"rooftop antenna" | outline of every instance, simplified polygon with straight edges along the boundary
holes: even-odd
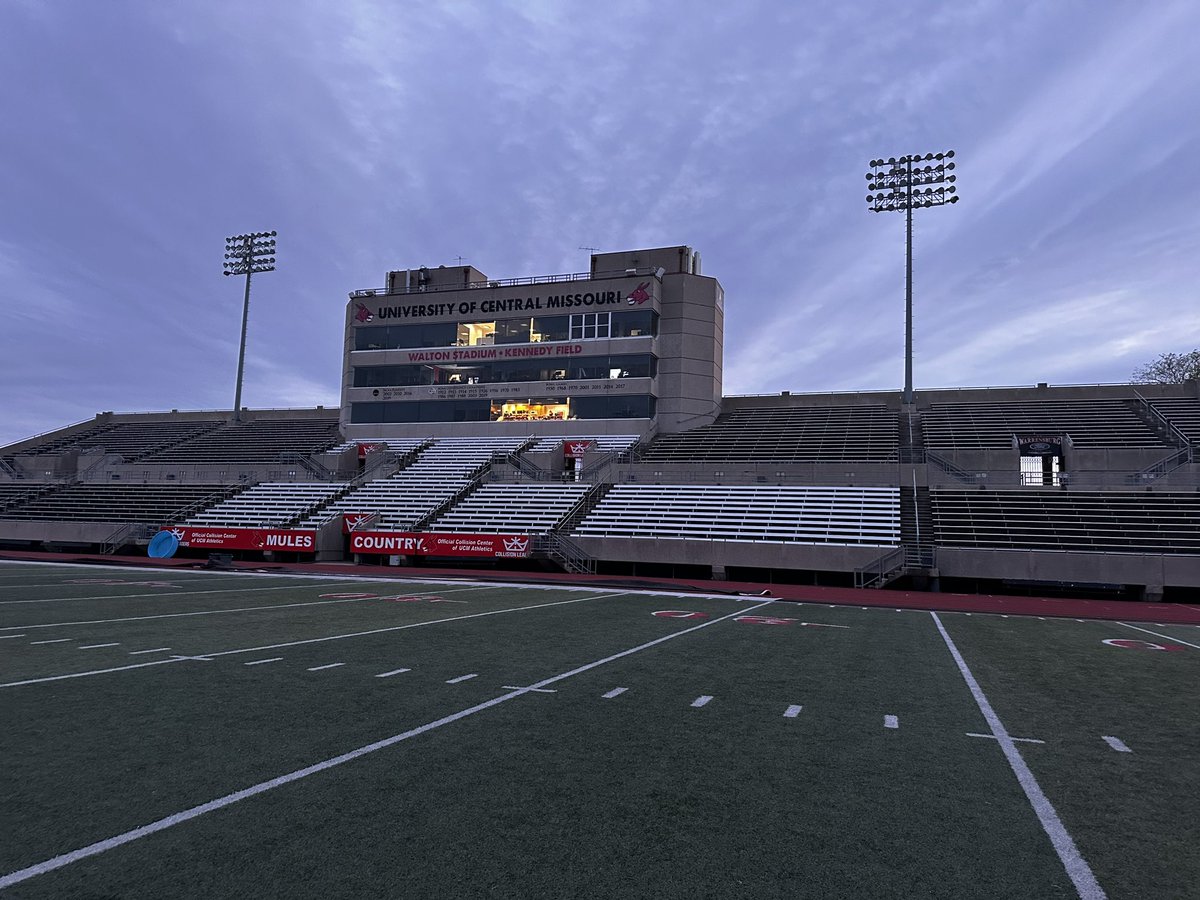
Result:
[[[460,265],[466,259],[460,255],[455,257],[456,262]]]
[[[589,251],[594,253],[599,252],[600,248],[596,247],[586,246],[579,246],[578,249],[583,250]]]

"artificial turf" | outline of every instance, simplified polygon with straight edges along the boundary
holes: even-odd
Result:
[[[4,828],[0,876],[506,695],[506,700],[389,747],[11,886],[3,895],[17,897],[797,897],[1069,897],[1074,888],[995,740],[967,736],[989,730],[929,613],[760,602],[758,598],[659,596],[611,591],[183,574],[102,573],[111,580],[172,582],[157,598],[143,585],[68,585],[96,570],[0,565],[0,633],[25,637],[0,641],[1,683],[183,656],[204,656],[132,670],[1,688]],[[1184,896],[1197,883],[1199,731],[1192,709],[1200,679],[1200,651],[1156,652],[1108,646],[1103,639],[1149,637],[1115,624],[941,614],[946,628],[1011,734],[1044,740],[1019,749],[1109,896]],[[447,603],[367,599],[328,604],[321,593],[441,596]],[[666,637],[663,641],[515,696],[513,691]],[[792,618],[789,625],[734,621],[738,613]],[[1115,753],[1101,735],[1119,735],[1135,752]],[[709,618],[661,618],[662,610],[692,611]],[[130,656],[139,648],[171,648],[171,652]],[[51,633],[71,640],[34,646]]]

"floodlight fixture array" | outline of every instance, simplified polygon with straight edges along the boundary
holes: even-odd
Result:
[[[906,242],[905,383],[903,401],[907,406],[913,402],[912,353],[913,335],[912,312],[912,211],[917,208],[927,208],[957,203],[959,199],[956,186],[954,150],[944,152],[906,155],[899,157],[879,158],[870,161],[871,171],[865,173],[870,193],[865,197],[871,212],[906,212]]]
[[[223,275],[245,275],[245,286],[233,415],[234,422],[241,422],[241,403],[251,278],[253,274],[269,272],[275,270],[275,231],[236,235],[226,238]]]

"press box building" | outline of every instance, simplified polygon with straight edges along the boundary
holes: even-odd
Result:
[[[479,434],[582,435],[667,433],[708,424],[720,412],[722,381],[723,291],[717,280],[701,275],[699,254],[684,246],[592,255],[588,273],[494,280],[470,265],[390,271],[385,288],[352,292],[346,314],[342,395],[342,429],[348,439]]]

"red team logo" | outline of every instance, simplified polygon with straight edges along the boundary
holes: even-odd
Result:
[[[641,305],[652,298],[646,289],[650,282],[643,282],[636,287],[626,298],[629,305]]]

